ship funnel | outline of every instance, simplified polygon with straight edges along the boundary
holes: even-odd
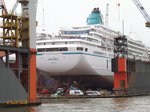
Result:
[[[90,15],[88,16],[87,21],[87,25],[99,24],[103,24],[101,10],[100,12],[99,8],[94,8]]]

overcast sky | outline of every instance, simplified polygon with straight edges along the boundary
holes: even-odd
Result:
[[[145,20],[135,5],[132,0],[39,0],[38,2],[37,19],[38,23],[37,32],[41,32],[43,28],[45,29],[47,33],[52,33],[57,31],[61,27],[81,26],[85,26],[86,24],[86,20],[89,14],[90,14],[94,7],[99,7],[103,15],[105,21],[106,4],[109,3],[109,27],[114,28],[112,29],[118,30],[122,32],[122,21],[124,21],[124,31],[126,35],[131,34],[132,34],[133,38],[139,40],[141,40],[146,43],[150,45],[150,29],[145,27]],[[149,8],[150,1],[148,0],[140,0],[142,4],[148,13],[150,14],[150,6]],[[5,0],[8,9],[12,9],[15,0]],[[120,7],[118,7],[117,3],[120,3]],[[43,15],[43,8],[44,10],[44,16]],[[44,18],[44,22],[43,23],[43,18]]]

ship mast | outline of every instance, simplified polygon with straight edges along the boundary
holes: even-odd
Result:
[[[108,26],[109,13],[109,4],[106,4],[106,10],[105,21],[105,25]]]
[[[45,28],[45,13],[44,4],[44,0],[42,0],[43,6],[42,12],[43,10],[42,14],[43,12],[42,19],[43,19],[42,24],[42,29],[43,33],[45,30],[44,26]]]

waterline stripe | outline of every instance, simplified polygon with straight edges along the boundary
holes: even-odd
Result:
[[[92,54],[79,52],[74,52],[70,53],[61,53],[65,55],[76,54],[80,54],[92,56],[101,57],[106,58],[110,58],[112,57],[101,56]]]
[[[42,54],[35,54],[38,55],[44,55]]]

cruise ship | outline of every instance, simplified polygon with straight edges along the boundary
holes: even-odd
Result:
[[[114,30],[108,27],[103,24],[101,10],[100,12],[99,8],[94,8],[90,15],[88,16],[87,21],[87,25],[85,26],[80,27],[62,28],[59,32],[59,34],[54,36],[50,36],[45,34],[42,34],[38,35],[37,42],[37,68],[42,71],[49,73],[49,75],[61,80],[63,82],[72,81],[76,81],[80,82],[80,85],[83,85],[88,87],[103,88],[112,88],[113,86],[113,73],[111,70],[111,60],[114,56],[114,38],[115,38],[121,35],[120,32]],[[150,48],[146,47],[142,42],[134,40],[131,37],[127,36],[126,37],[128,41],[128,58],[140,60],[145,61],[149,61]]]

